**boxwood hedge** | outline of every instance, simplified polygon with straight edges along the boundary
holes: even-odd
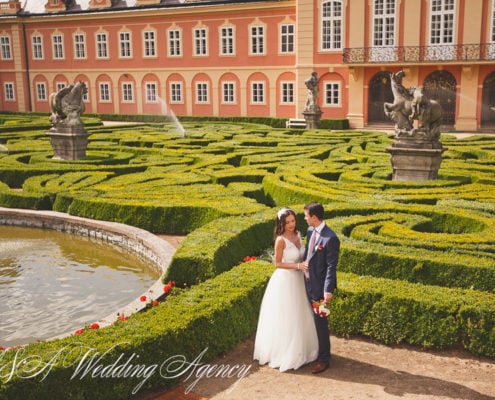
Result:
[[[393,138],[380,132],[328,130],[286,130],[280,121],[251,120],[240,123],[227,119],[203,121],[183,119],[186,137],[179,136],[174,125],[165,120],[119,127],[92,126],[87,160],[61,162],[51,159],[51,149],[42,129],[28,128],[3,133],[0,160],[0,205],[10,207],[53,209],[87,217],[129,223],[156,233],[187,234],[164,277],[190,287],[154,310],[134,316],[127,322],[84,335],[84,339],[101,351],[122,338],[129,342],[125,352],[142,351],[144,361],[182,351],[191,357],[207,344],[212,348],[211,359],[254,331],[262,292],[273,267],[262,260],[238,265],[246,255],[260,255],[271,246],[275,207],[292,206],[297,212],[300,229],[305,233],[302,204],[315,200],[325,204],[327,222],[338,234],[342,242],[339,266],[339,286],[329,322],[333,332],[341,335],[364,334],[386,343],[409,343],[424,347],[463,347],[475,354],[494,357],[495,240],[492,220],[495,213],[494,136],[459,139],[452,135],[442,135],[442,142],[447,147],[437,181],[392,182],[389,155],[385,150]],[[56,387],[70,379],[70,370],[54,366],[44,382],[17,378],[0,384],[0,399],[29,393],[28,387],[58,394]],[[93,386],[109,396],[128,393],[135,382],[101,380]],[[39,354],[49,354],[64,343],[71,344],[80,337],[26,346]],[[93,388],[70,380],[70,399],[91,397]],[[13,358],[13,353],[2,353],[2,363]],[[164,384],[163,380],[149,380],[149,387]],[[209,295],[223,299],[216,306]]]

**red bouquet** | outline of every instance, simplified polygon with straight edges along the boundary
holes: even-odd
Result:
[[[323,300],[319,300],[321,301],[314,301],[312,304],[313,309],[315,313],[316,314],[321,317],[326,317],[330,314],[330,310],[327,307],[327,303]]]

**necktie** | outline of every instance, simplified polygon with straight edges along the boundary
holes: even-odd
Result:
[[[308,249],[307,250],[307,257],[306,259],[308,262],[311,257],[312,252],[313,253],[316,240],[316,230],[314,230],[311,236]],[[308,267],[308,271],[306,271],[304,272],[306,279],[309,279],[309,265]]]

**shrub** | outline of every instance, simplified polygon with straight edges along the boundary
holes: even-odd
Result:
[[[29,345],[21,349],[0,353],[2,366],[14,366],[17,358],[32,361],[24,370],[24,365],[17,365],[15,375],[3,374],[0,383],[0,399],[55,400],[96,398],[100,400],[122,398],[130,398],[133,392],[176,384],[179,379],[184,380],[186,385],[192,384],[193,379],[186,380],[191,370],[181,368],[182,374],[176,371],[173,378],[171,373],[162,377],[157,369],[172,357],[183,356],[189,363],[199,357],[202,363],[210,361],[231,349],[241,340],[249,336],[256,327],[261,300],[272,266],[267,263],[257,261],[241,265],[213,279],[180,292],[177,296],[168,297],[165,302],[143,313],[135,314],[126,321],[119,321],[112,326],[57,340]],[[131,366],[146,366],[140,377],[134,376],[102,377],[103,371],[98,372],[97,366],[109,368],[113,364],[122,367],[127,360]],[[246,364],[246,374],[251,366]],[[77,371],[77,364],[84,368]]]

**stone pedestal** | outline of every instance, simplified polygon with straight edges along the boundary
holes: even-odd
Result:
[[[66,127],[62,126],[51,127],[50,131],[45,134],[50,137],[50,141],[54,152],[53,160],[76,160],[85,159],[89,133],[81,126]]]
[[[322,111],[321,111],[318,106],[318,109],[310,110],[306,110],[301,114],[303,114],[306,121],[306,129],[318,129],[319,125],[320,117],[321,119]]]
[[[436,139],[432,139],[404,136],[402,137],[397,137],[392,146],[386,149],[391,155],[391,162],[393,171],[392,180],[403,181],[413,181],[432,180],[437,179],[442,159],[442,153],[447,149],[442,147],[442,144]]]

